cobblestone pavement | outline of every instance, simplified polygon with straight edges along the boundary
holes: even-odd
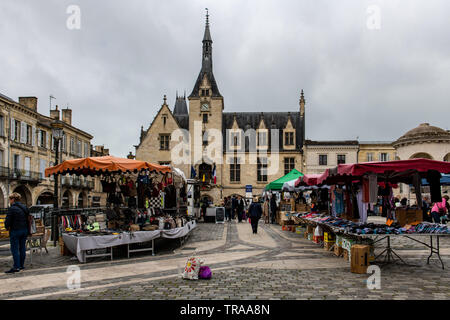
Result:
[[[224,224],[199,223],[186,243],[180,247],[176,240],[156,244],[156,257],[146,254],[136,255],[131,258],[112,261],[101,259],[85,264],[58,255],[57,248],[51,248],[49,255],[36,256],[33,260],[33,265],[25,271],[12,275],[0,275],[3,285],[0,289],[0,299],[170,299],[237,299],[242,300],[265,299],[324,299],[328,300],[349,299],[450,299],[450,238],[441,239],[441,255],[446,268],[442,270],[439,260],[434,256],[428,265],[426,259],[430,253],[424,246],[405,238],[393,238],[390,244],[409,265],[394,264],[381,266],[381,290],[369,290],[367,286],[368,275],[351,273],[349,263],[293,232],[282,231],[280,226],[260,223],[258,234],[254,236],[248,223],[228,222]],[[189,281],[181,279],[180,274],[189,255],[197,255],[205,259],[205,264],[211,267],[214,277],[210,280]],[[81,289],[69,290],[66,285],[67,278],[66,267],[73,264],[81,268]],[[0,253],[0,264],[6,267],[11,258]],[[375,253],[380,253],[382,248],[377,248]]]

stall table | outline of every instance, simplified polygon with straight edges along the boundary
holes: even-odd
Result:
[[[374,244],[383,240],[386,239],[387,243],[385,249],[379,255],[375,257],[375,261],[385,253],[384,263],[391,263],[395,262],[395,256],[406,265],[408,264],[391,248],[391,237],[405,237],[421,244],[431,250],[426,263],[429,264],[430,259],[435,253],[440,261],[443,269],[444,269],[444,265],[440,255],[440,242],[439,244],[440,237],[449,237],[450,234],[428,233],[383,234],[357,234],[345,232],[344,228],[338,228],[325,223],[315,221],[308,219],[297,217],[299,219],[305,224],[320,226],[329,230],[336,234],[344,236],[350,236],[360,240],[365,239],[370,239],[374,240]],[[430,237],[430,244],[424,242],[414,238],[415,237],[423,238],[426,237]],[[433,237],[437,238],[433,245]]]
[[[77,236],[67,233],[63,233],[63,239],[65,244],[70,251],[75,254],[80,262],[85,263],[87,258],[106,256],[110,256],[113,261],[113,247],[121,245],[127,245],[128,249],[128,258],[130,252],[147,251],[151,251],[154,255],[154,239],[159,238],[160,236],[161,230],[156,230],[154,231],[146,231],[126,232],[116,235],[82,236]],[[142,243],[149,242],[153,242],[151,248],[132,250],[129,249],[129,245],[135,243]],[[99,254],[87,254],[87,251],[101,249],[107,249],[111,249],[109,253]]]

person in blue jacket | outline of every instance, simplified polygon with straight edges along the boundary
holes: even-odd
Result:
[[[26,253],[26,240],[29,234],[29,225],[28,221],[29,217],[29,211],[27,207],[20,202],[21,198],[21,195],[17,193],[12,193],[9,197],[10,205],[5,222],[5,228],[9,230],[10,238],[10,248],[13,258],[14,264],[12,268],[5,273],[14,273],[24,269],[24,265]]]

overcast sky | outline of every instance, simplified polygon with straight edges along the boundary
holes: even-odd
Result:
[[[380,140],[394,140],[424,121],[449,130],[450,88],[450,0],[359,1],[355,0],[228,1],[72,0],[0,0],[0,92],[17,101],[19,96],[38,96],[38,112],[49,115],[49,94],[56,97],[52,104],[73,109],[73,125],[94,135],[93,144],[104,144],[114,156],[124,156],[138,144],[141,124],[147,129],[162,104],[164,93],[168,98],[169,107],[173,108],[176,92],[190,94],[201,66],[201,53],[205,19],[205,7],[209,7],[213,52],[214,74],[225,103],[225,111],[297,111],[300,92],[304,88],[306,102],[306,135],[308,139],[329,140],[341,139]],[[67,29],[67,6],[77,4],[81,10],[81,30]],[[380,9],[379,29],[373,28],[377,26],[377,13],[368,9],[372,4]]]

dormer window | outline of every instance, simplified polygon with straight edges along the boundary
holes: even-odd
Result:
[[[285,132],[285,144],[286,146],[290,146],[294,145],[294,132]]]
[[[202,89],[201,92],[201,96],[207,97],[208,95],[209,97],[209,89]]]

